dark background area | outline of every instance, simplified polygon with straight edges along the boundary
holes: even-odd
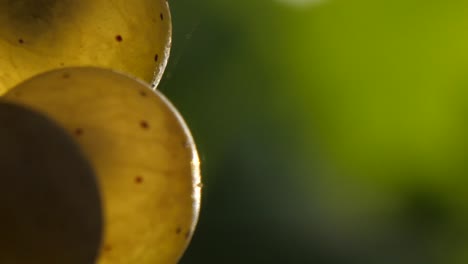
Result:
[[[393,1],[347,0],[300,1],[286,0],[172,0],[171,5],[174,30],[173,47],[168,67],[159,88],[178,108],[191,128],[201,156],[204,187],[200,220],[192,242],[182,260],[182,264],[209,263],[302,263],[344,264],[467,263],[467,226],[466,163],[468,38],[468,4],[463,1],[438,1],[400,0]]]

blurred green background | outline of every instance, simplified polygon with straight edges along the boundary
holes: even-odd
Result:
[[[436,1],[430,0],[235,0],[170,0],[174,29],[173,48],[168,67],[159,89],[169,97],[183,114],[192,130],[200,152],[204,181],[202,210],[197,231],[181,263],[302,263],[333,264],[440,263],[457,264],[468,263],[468,225],[467,162],[468,2],[459,0]]]

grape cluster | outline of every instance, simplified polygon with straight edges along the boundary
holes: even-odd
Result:
[[[199,213],[201,189],[198,154],[190,132],[182,117],[168,99],[155,89],[166,66],[171,44],[171,18],[167,0],[0,0],[0,141],[0,178],[3,182],[0,194],[0,206],[3,214],[0,223],[0,263],[97,263],[101,264],[138,263],[177,263],[192,236]]]

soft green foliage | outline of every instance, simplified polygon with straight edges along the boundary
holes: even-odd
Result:
[[[255,215],[243,229],[256,230],[255,235],[245,232],[238,236],[231,249],[217,248],[218,257],[228,255],[231,263],[242,262],[255,256],[269,263],[456,263],[457,256],[466,251],[466,222],[468,218],[468,196],[464,190],[468,170],[466,133],[467,100],[468,39],[466,35],[468,4],[460,0],[440,1],[402,0],[330,0],[306,7],[289,6],[279,1],[223,1],[207,0],[200,8],[200,26],[196,27],[192,39],[185,40],[185,35],[198,18],[190,12],[180,11],[193,5],[185,0],[173,5],[174,13],[190,16],[177,23],[188,27],[174,32],[174,55],[181,55],[180,63],[168,67],[172,77],[163,82],[162,88],[175,100],[191,122],[206,157],[208,183],[227,189],[234,184],[244,195],[251,187],[260,193],[244,199],[250,202],[230,200],[220,192],[212,191],[220,202],[211,205],[205,217],[210,223],[200,229],[200,239],[195,241],[186,261],[196,263],[211,256],[203,240],[210,236],[214,242],[218,238],[210,227],[217,224],[218,215],[229,213],[233,220],[227,217],[216,227],[221,230],[227,225],[247,221],[242,216],[249,206],[263,208],[262,214],[252,210]],[[274,225],[275,213],[267,214],[268,209],[286,215]],[[268,143],[270,149],[259,143],[258,134]],[[278,190],[269,194],[267,185],[274,189],[275,178]],[[264,168],[257,164],[259,159],[269,165]],[[282,149],[284,141],[289,145],[289,152]],[[281,235],[277,234],[278,230],[289,230]],[[290,241],[302,241],[300,247]],[[200,57],[209,62],[200,64]],[[276,255],[272,247],[282,252]],[[239,181],[230,180],[235,174]],[[255,198],[263,202],[255,205]],[[243,248],[245,240],[251,243]],[[269,151],[276,147],[282,151]],[[464,263],[462,256],[457,263]]]

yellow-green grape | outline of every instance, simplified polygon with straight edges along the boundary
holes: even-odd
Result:
[[[40,114],[20,106],[0,101],[0,216],[0,263],[29,264],[93,264],[98,256],[102,237],[102,213],[99,193],[94,172],[79,147],[68,133],[54,122]]]
[[[199,162],[193,140],[183,120],[170,103],[158,92],[152,91],[147,85],[121,74],[107,70],[95,68],[68,68],[45,73],[21,84],[6,94],[5,99],[21,103],[48,114],[73,133],[96,170],[103,192],[106,222],[105,240],[99,264],[115,264],[176,263],[186,247],[192,235],[198,215],[200,199],[200,189]]]
[[[115,69],[132,75],[157,85],[165,69],[170,50],[172,29],[169,7],[167,0],[9,0],[0,0],[0,95],[4,93],[22,81],[42,72],[65,66],[95,66]]]

